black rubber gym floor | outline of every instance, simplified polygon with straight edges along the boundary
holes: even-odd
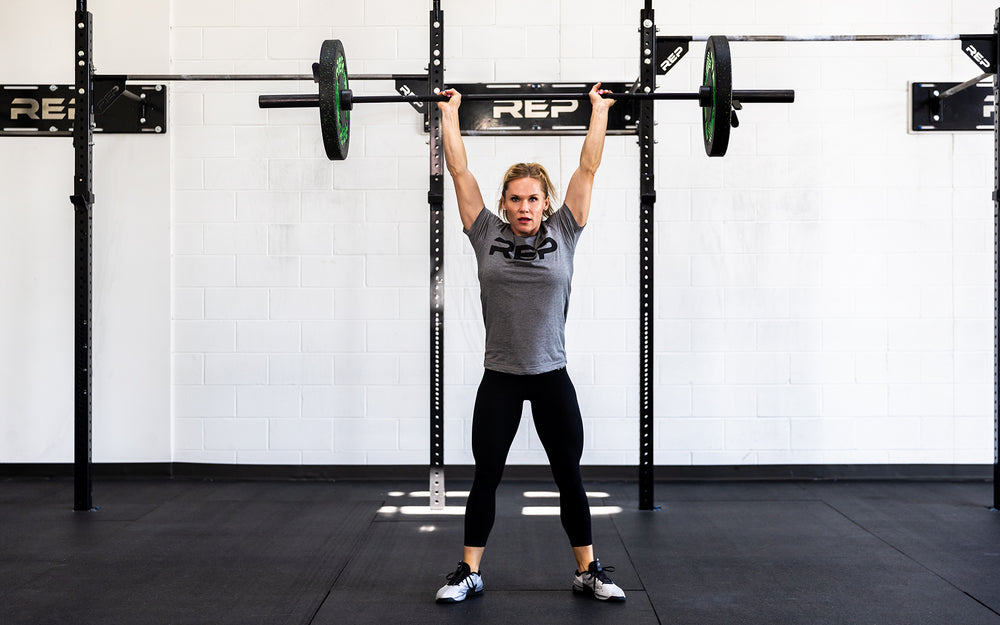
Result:
[[[571,592],[573,560],[554,508],[551,483],[509,480],[500,488],[497,523],[482,566],[486,593],[456,605],[436,605],[433,594],[461,557],[462,515],[428,514],[424,483],[310,482],[100,481],[93,488],[97,512],[72,512],[72,481],[9,480],[0,482],[0,617],[2,625],[51,623],[152,624],[280,624],[569,623],[650,624],[1000,624],[1000,514],[991,510],[992,484],[969,482],[885,482],[659,483],[656,494],[659,512],[638,512],[635,483],[589,482],[593,505],[611,509],[594,516],[595,545],[603,564],[616,567],[612,577],[629,594],[625,604],[606,604]],[[463,506],[461,495],[449,497],[449,506]],[[464,490],[469,484],[453,480],[450,489]]]

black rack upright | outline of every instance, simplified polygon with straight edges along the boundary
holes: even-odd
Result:
[[[92,183],[93,165],[93,104],[91,94],[93,86],[92,46],[92,15],[87,11],[86,0],[78,0],[75,23],[75,67],[76,111],[73,135],[75,158],[74,195],[70,197],[75,211],[75,287],[74,426],[74,478],[75,486],[74,509],[79,512],[92,510],[92,353],[92,209],[94,200]]]
[[[430,160],[430,174],[428,198],[430,214],[429,232],[430,236],[430,461],[429,491],[431,509],[442,509],[445,504],[444,447],[444,214],[444,167],[440,112],[436,106],[428,106],[428,121]],[[430,15],[430,45],[428,65],[428,93],[437,93],[444,89],[444,23],[440,0],[435,0]]]
[[[655,293],[654,288],[655,230],[654,207],[656,201],[654,148],[655,138],[654,101],[644,99],[640,104],[640,113],[638,129],[638,141],[640,148],[640,197],[639,250],[640,272],[639,315],[639,408],[640,414],[639,437],[639,508],[643,510],[654,510],[654,426],[653,391],[655,382],[654,371],[654,359]],[[646,0],[645,7],[641,12],[640,76],[638,86],[639,91],[652,92],[656,87],[656,31],[652,0]]]
[[[994,328],[994,431],[993,504],[994,509],[1000,509],[1000,393],[1000,343],[998,339],[1000,331],[1000,73],[994,73],[993,79],[994,99],[994,153],[995,187],[993,192],[995,229],[995,248],[994,267],[995,271]],[[995,12],[994,46],[994,60],[1000,55],[1000,7]]]

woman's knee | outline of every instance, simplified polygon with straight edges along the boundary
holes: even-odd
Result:
[[[478,491],[482,491],[495,492],[501,483],[505,466],[503,462],[498,463],[492,462],[483,463],[477,460],[475,470],[472,489]]]
[[[578,463],[576,465],[560,467],[553,465],[551,469],[553,478],[561,494],[566,492],[570,493],[583,490],[583,484],[582,477]]]

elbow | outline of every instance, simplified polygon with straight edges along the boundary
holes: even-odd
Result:
[[[579,162],[578,169],[581,173],[585,174],[592,178],[595,176],[602,162],[602,156],[599,152],[593,151],[589,151],[582,154]]]
[[[462,177],[469,172],[467,165],[463,164],[457,164],[447,163],[447,169],[450,175],[453,179],[457,179]]]

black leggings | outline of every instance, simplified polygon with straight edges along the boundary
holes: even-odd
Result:
[[[465,546],[485,547],[495,519],[495,494],[502,477],[508,453],[519,425],[524,400],[530,401],[535,428],[548,457],[554,480],[560,492],[560,519],[573,547],[592,545],[590,508],[582,482],[579,464],[583,449],[583,425],[576,393],[565,367],[551,372],[535,375],[515,375],[486,370],[479,388],[475,404],[472,437],[472,448],[476,464],[474,481],[467,503],[465,519]]]

